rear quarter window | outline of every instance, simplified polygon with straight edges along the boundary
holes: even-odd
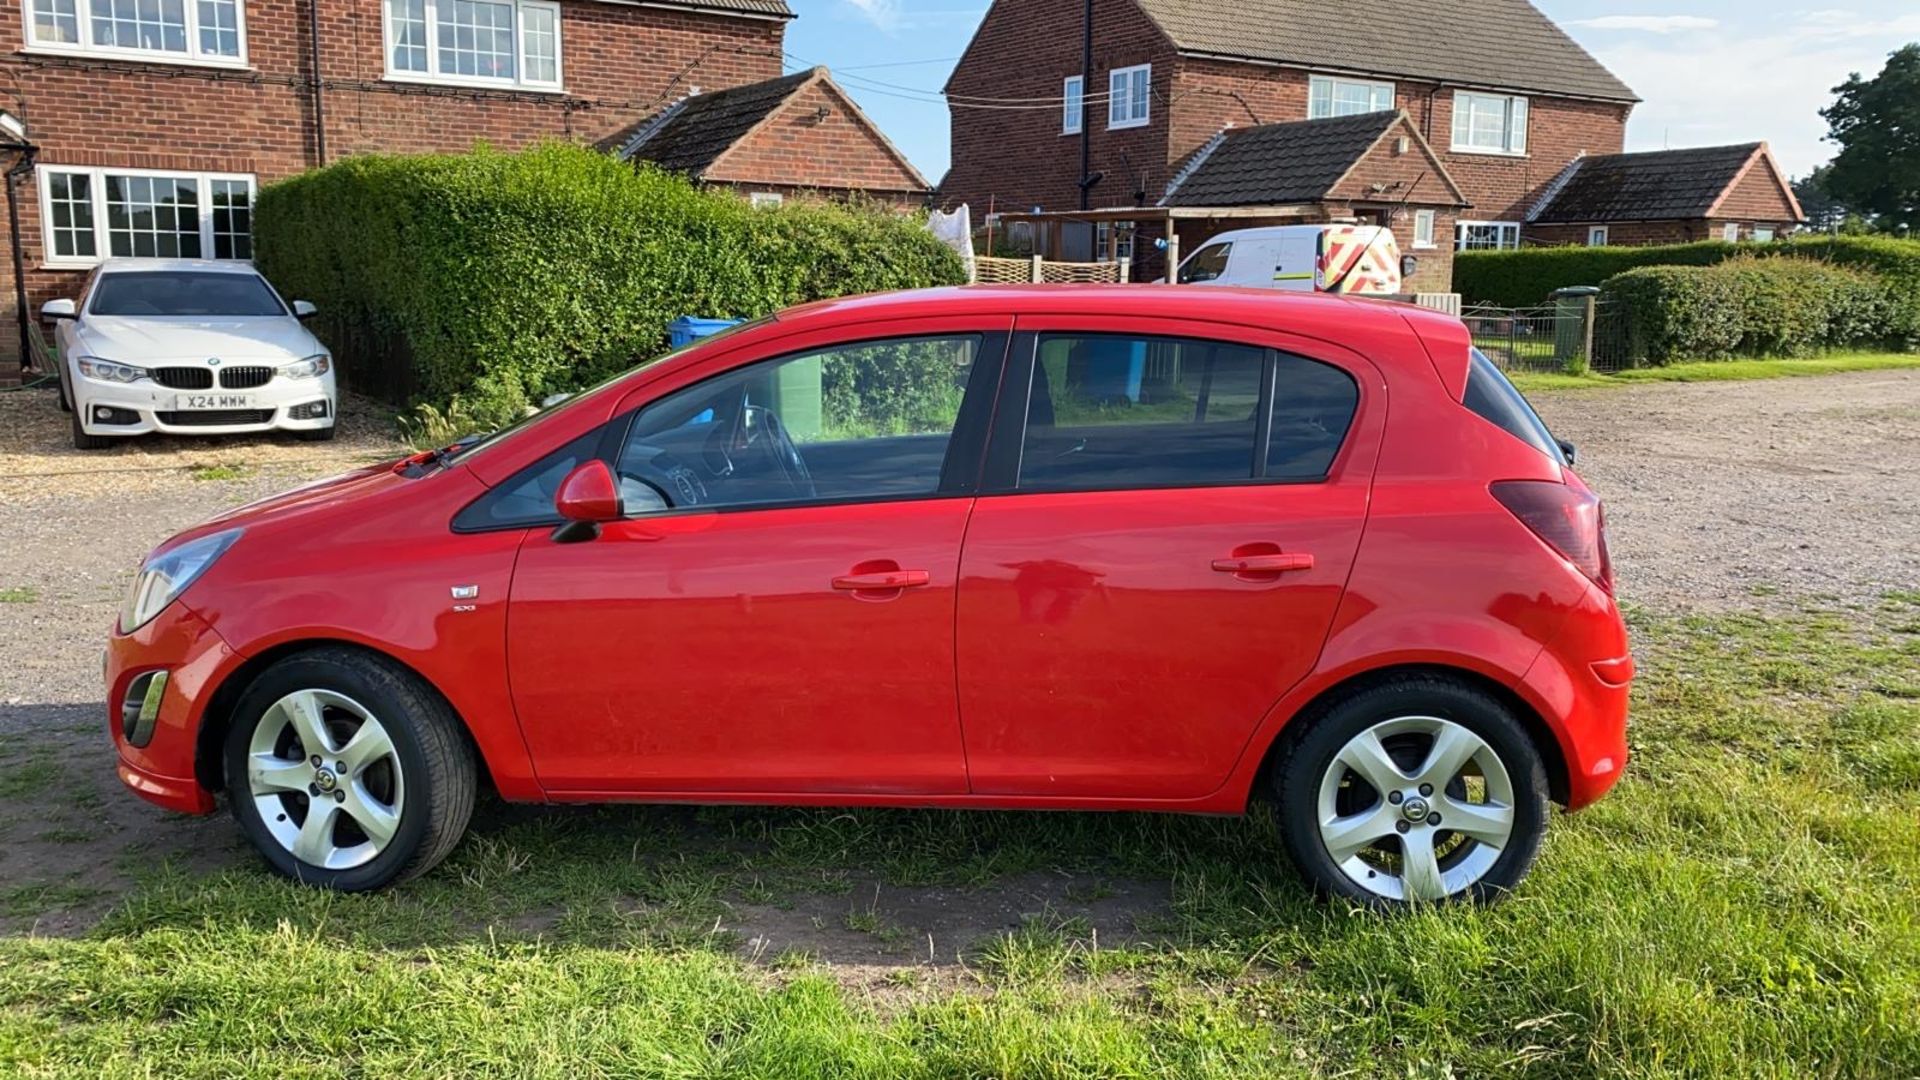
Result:
[[[1518,439],[1537,449],[1556,463],[1565,466],[1567,462],[1558,444],[1531,405],[1503,373],[1478,348],[1471,350],[1470,369],[1463,400],[1466,408]]]

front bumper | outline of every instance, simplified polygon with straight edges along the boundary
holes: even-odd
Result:
[[[1567,767],[1567,809],[1575,810],[1597,801],[1615,785],[1624,772],[1629,756],[1627,733],[1630,687],[1634,671],[1625,625],[1613,597],[1595,585],[1568,614],[1562,628],[1524,676],[1519,689],[1553,726]]]
[[[195,775],[197,739],[207,702],[213,688],[243,660],[202,618],[176,600],[146,625],[127,635],[112,633],[104,658],[108,723],[118,754],[118,774],[129,789],[144,799],[171,810],[198,815],[213,812],[214,799]],[[137,678],[155,671],[165,671],[168,675],[146,744],[134,746],[123,727],[122,706]]]
[[[331,374],[319,379],[289,380],[277,377],[264,386],[243,390],[178,391],[144,380],[130,384],[88,379],[71,372],[75,411],[87,435],[128,436],[156,433],[184,435],[249,433],[276,430],[316,430],[333,426],[337,412],[337,398]],[[244,395],[249,405],[244,409],[178,409],[179,398],[190,396],[226,396]],[[308,415],[316,404],[324,406],[323,415]],[[101,409],[112,410],[108,417],[100,416]]]

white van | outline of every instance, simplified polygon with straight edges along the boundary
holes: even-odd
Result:
[[[1401,254],[1390,228],[1367,224],[1318,224],[1251,228],[1224,232],[1209,239],[1179,265],[1178,283],[1378,295],[1399,294],[1402,288]]]

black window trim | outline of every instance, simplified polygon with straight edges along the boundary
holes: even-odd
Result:
[[[664,393],[608,418],[599,427],[599,441],[593,457],[614,469],[629,432],[642,411],[663,397],[734,374],[749,367],[798,359],[830,349],[853,348],[919,340],[968,337],[979,341],[937,487],[930,493],[800,499],[731,505],[672,508],[622,520],[650,520],[701,514],[928,501],[972,495],[979,489],[985,445],[997,403],[1001,396],[1011,334],[1002,328],[965,330],[896,334],[848,340],[775,354],[732,366]],[[531,521],[491,524],[463,524],[463,519],[483,513],[482,507],[585,434],[553,448],[462,507],[452,518],[451,531],[460,534],[551,528],[566,524],[557,514]]]
[[[1365,401],[1364,381],[1345,366],[1295,351],[1191,333],[1119,332],[1091,329],[1015,331],[1009,350],[988,443],[983,458],[983,477],[977,494],[1039,496],[1142,490],[1191,490],[1254,486],[1292,486],[1326,484],[1349,451]],[[1041,339],[1055,336],[1169,339],[1262,350],[1261,398],[1257,407],[1253,456],[1248,477],[1172,484],[1129,484],[1058,489],[1019,488],[1018,481]],[[1266,477],[1271,442],[1273,405],[1277,390],[1278,359],[1282,353],[1331,367],[1352,381],[1355,387],[1355,411],[1325,471],[1317,477]]]

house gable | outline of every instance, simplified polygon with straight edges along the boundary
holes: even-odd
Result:
[[[1277,206],[1302,203],[1404,202],[1457,208],[1467,202],[1440,160],[1403,113],[1395,111],[1224,130],[1195,155],[1172,182],[1160,205],[1174,207]]]
[[[1764,143],[1605,155],[1575,160],[1555,181],[1528,221],[1540,225],[1656,221],[1695,221],[1720,218],[1788,222],[1803,220],[1798,206]]]
[[[928,182],[829,76],[824,68],[815,68],[810,77],[718,155],[701,175],[707,181],[797,189],[846,190],[920,195],[932,190]]]

